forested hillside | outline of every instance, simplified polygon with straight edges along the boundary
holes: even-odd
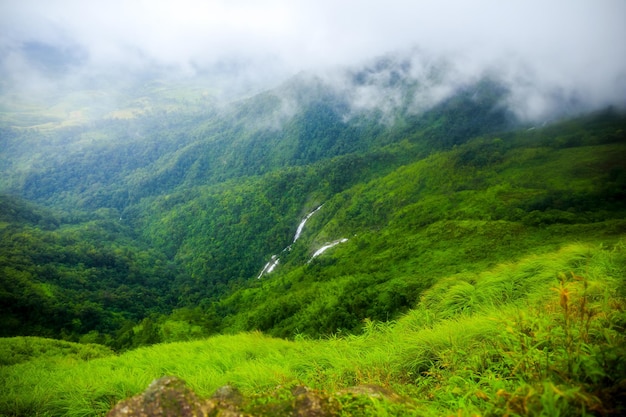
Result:
[[[111,220],[97,219],[67,219],[12,197],[1,197],[0,261],[2,292],[1,334],[6,337],[20,334],[75,339],[82,335],[93,341],[106,342],[100,335],[113,334],[125,325],[131,325],[152,313],[166,313],[176,304],[172,287],[172,277],[176,276],[177,267],[158,250],[151,249],[133,239],[128,227]]]
[[[232,331],[260,329],[276,336],[287,337],[302,333],[313,336],[328,335],[342,330],[352,332],[361,328],[365,319],[388,321],[407,311],[418,302],[423,291],[444,277],[457,274],[471,284],[475,275],[493,265],[552,250],[568,242],[600,242],[611,245],[620,241],[626,229],[624,205],[626,149],[624,145],[623,121],[607,118],[575,122],[548,129],[474,139],[449,151],[443,151],[335,195],[307,222],[304,236],[280,261],[286,263],[254,287],[242,290],[214,305],[217,311],[238,312],[226,320],[226,328]],[[310,259],[316,248],[340,238],[348,240],[319,258]]]
[[[95,339],[119,348],[160,340],[158,324],[177,308],[196,334],[258,329],[286,337],[302,332],[313,336],[359,330],[363,319],[391,320],[414,305],[422,292],[447,273],[474,272],[494,263],[553,248],[576,237],[615,239],[621,234],[624,182],[623,117],[612,110],[543,128],[516,128],[514,116],[502,104],[508,90],[488,77],[465,87],[428,110],[416,113],[412,101],[398,102],[392,112],[358,107],[323,79],[302,75],[274,89],[222,107],[196,94],[191,103],[185,94],[159,99],[159,90],[139,89],[131,107],[147,101],[143,96],[152,90],[151,108],[124,118],[109,118],[77,126],[6,127],[2,136],[3,190],[16,197],[3,197],[3,272],[5,304],[3,334]],[[423,87],[401,75],[402,66],[392,60],[382,60],[351,76],[353,91],[384,81],[380,91],[412,91]],[[323,203],[323,208],[310,219],[299,242],[292,242],[298,222]],[[321,246],[342,238],[349,241],[314,260],[310,257]],[[275,273],[256,279],[273,254],[280,260]],[[135,335],[146,328],[153,334]]]
[[[72,126],[43,124],[30,127],[5,127],[2,137],[3,191],[14,196],[3,199],[16,215],[7,217],[5,226],[7,300],[12,310],[7,312],[5,335],[30,334],[75,338],[90,332],[118,339],[127,320],[138,320],[179,307],[195,307],[215,301],[239,285],[249,285],[269,256],[287,246],[306,211],[349,189],[386,174],[406,164],[470,138],[473,134],[512,127],[513,117],[497,105],[506,92],[488,79],[469,85],[431,109],[419,114],[409,111],[410,101],[393,111],[397,121],[391,124],[379,110],[353,108],[337,89],[318,78],[302,75],[275,89],[221,107],[196,94],[190,102],[184,89],[179,97],[149,86],[127,93],[136,97],[128,106],[146,106],[141,112],[117,111],[107,118]],[[25,219],[23,198],[57,212],[41,214],[36,222]],[[384,62],[366,75],[355,76],[354,86],[372,86],[368,78],[394,68],[395,63]],[[29,318],[23,327],[15,321],[22,310]],[[65,285],[59,277],[69,275],[80,284]],[[410,88],[404,84],[393,88]]]
[[[119,353],[162,342],[178,342],[218,335],[226,345],[256,337],[252,331],[291,340],[285,349],[334,349],[317,338],[345,337],[345,357],[336,360],[339,371],[296,364],[279,372],[290,382],[299,377],[326,390],[357,383],[403,384],[417,374],[444,375],[445,349],[436,335],[435,359],[408,346],[432,325],[450,332],[455,320],[468,320],[476,341],[486,336],[478,328],[501,308],[513,321],[515,306],[536,309],[557,284],[576,286],[577,301],[566,297],[564,332],[570,332],[569,306],[578,309],[584,338],[605,324],[615,333],[624,326],[623,316],[595,317],[596,312],[623,308],[623,240],[626,233],[626,116],[614,108],[538,126],[521,123],[504,104],[509,91],[489,77],[463,87],[431,107],[417,111],[413,102],[395,102],[393,109],[359,107],[322,79],[302,75],[274,89],[223,106],[197,97],[154,100],[151,108],[73,125],[4,126],[1,134],[0,261],[0,334],[7,352],[5,385],[32,387],[37,360],[56,361],[58,348],[82,359],[105,357],[104,361],[125,361],[133,352],[117,358],[103,347],[73,345],[21,337],[33,336],[104,345]],[[613,356],[580,372],[568,368],[568,389],[581,389],[592,397],[568,398],[565,409],[597,406],[598,389],[613,389],[618,380],[608,378],[607,368],[621,362]],[[17,388],[0,400],[0,411],[17,415],[37,412],[46,398],[25,399]],[[509,348],[521,362],[501,365],[514,375],[525,362],[524,347],[502,344],[491,357],[472,351],[481,369],[493,369],[484,361],[503,361]],[[373,356],[346,359],[398,337],[404,341],[393,349],[393,365]],[[397,67],[385,61],[352,76],[353,88],[368,86],[376,73]],[[516,387],[491,385],[487,397],[498,411],[515,406],[498,397],[499,388],[519,399]],[[144,380],[95,402],[87,409],[106,409],[111,401],[136,393]],[[618,352],[620,342],[613,332],[604,340],[589,340],[590,347]],[[416,92],[419,84],[392,78],[386,87]],[[531,387],[553,377],[523,369]],[[589,297],[598,310],[587,308],[587,281],[594,281],[599,293]],[[557,360],[575,366],[568,357],[579,348],[569,345]],[[514,331],[533,337],[520,321]],[[261,336],[260,346],[283,342]],[[29,369],[22,381],[15,370],[22,365]],[[338,387],[319,381],[333,377]],[[261,378],[264,391],[274,382]],[[13,412],[9,402],[22,401]],[[459,357],[448,358],[461,368]],[[346,370],[354,361],[357,371]]]
[[[152,1],[0,0],[0,417],[254,416],[259,417],[409,416],[414,417],[626,416],[626,2],[618,0],[558,0],[290,1],[166,0]]]

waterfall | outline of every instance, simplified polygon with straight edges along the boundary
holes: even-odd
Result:
[[[320,255],[328,249],[329,249],[341,243],[347,242],[349,240],[346,238],[342,238],[331,242],[327,243],[319,249],[313,254],[311,258],[308,262],[310,263],[313,259]]]
[[[292,245],[298,240],[303,230],[306,223],[311,217],[315,213],[322,208],[323,204],[314,210],[306,215],[299,224],[291,244],[284,248],[282,252],[285,252],[291,250]],[[269,261],[265,265],[257,277],[258,280],[264,275],[272,273],[279,263],[280,259],[277,255],[272,255]],[[314,253],[307,263],[309,263],[315,258],[319,256],[327,250],[341,243],[348,241],[348,238],[342,238],[325,244]]]
[[[279,259],[276,255],[272,255],[270,261],[266,263],[264,267],[256,279],[260,279],[264,274],[271,273],[277,265],[279,263]]]
[[[301,234],[306,223],[310,218],[314,214],[323,207],[323,203],[314,210],[306,215],[304,219],[300,223],[297,228],[292,244],[286,247],[282,252],[289,251],[292,245],[297,241]],[[280,260],[277,255],[272,255],[270,261],[266,263],[264,267],[256,279],[260,279],[263,275],[271,273],[275,268],[278,264]]]
[[[316,212],[322,208],[323,204],[321,205],[311,212],[302,220],[297,229],[292,243],[295,243],[300,236],[304,226],[311,216],[316,213]]]

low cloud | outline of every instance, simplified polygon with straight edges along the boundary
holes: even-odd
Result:
[[[189,77],[210,74],[233,90],[253,90],[273,85],[301,71],[324,73],[337,68],[357,68],[380,56],[419,49],[418,57],[447,63],[449,83],[426,89],[424,103],[443,95],[456,85],[491,72],[507,84],[512,93],[510,104],[522,115],[530,119],[540,117],[565,101],[581,108],[623,103],[626,96],[626,27],[626,3],[620,0],[495,1],[491,0],[385,1],[304,1],[270,0],[262,2],[247,0],[227,0],[125,1],[89,2],[77,0],[23,0],[0,2],[0,67],[4,80],[0,84],[4,95],[17,91],[32,96],[93,83],[99,79],[122,80],[130,74],[157,73],[161,76]],[[377,102],[379,84],[373,82],[353,92],[355,105],[365,107]],[[389,88],[380,105],[393,106],[405,99]],[[432,66],[412,64],[408,74],[415,79],[427,80],[420,72]]]

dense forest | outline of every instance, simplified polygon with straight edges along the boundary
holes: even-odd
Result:
[[[157,112],[131,119],[99,121],[84,127],[8,129],[3,137],[5,174],[4,229],[7,310],[3,335],[34,335],[70,338],[93,337],[119,348],[123,347],[112,339],[128,340],[129,325],[180,309],[209,306],[240,286],[250,286],[266,258],[288,246],[301,217],[314,206],[329,201],[326,211],[367,183],[438,150],[445,150],[463,141],[457,132],[495,131],[511,124],[509,113],[492,110],[504,93],[495,83],[485,80],[467,88],[424,114],[403,116],[404,122],[388,126],[367,111],[346,120],[347,104],[319,79],[299,77],[278,89],[236,103],[223,110],[209,104],[164,114]],[[279,123],[284,100],[300,108],[300,112]],[[308,245],[321,243],[306,238],[293,249],[302,264]],[[202,322],[222,321],[212,307],[201,308]],[[353,231],[373,226],[353,215]],[[344,326],[338,323],[326,327],[326,334]]]
[[[79,407],[69,391],[57,396],[50,415],[103,413],[116,401],[141,391],[148,377],[110,377],[111,369],[140,362],[139,355],[154,355],[164,368],[143,371],[152,378],[178,371],[203,394],[228,381],[239,382],[246,394],[266,393],[273,386],[301,381],[331,393],[348,385],[373,383],[392,386],[407,396],[426,398],[439,389],[448,397],[432,413],[455,411],[462,392],[469,409],[521,415],[550,403],[565,414],[586,410],[604,415],[624,411],[625,401],[615,392],[626,377],[623,340],[626,215],[626,115],[613,108],[534,126],[519,120],[502,103],[510,92],[495,79],[485,78],[463,87],[431,108],[418,112],[407,101],[390,113],[372,109],[354,109],[344,96],[320,79],[301,75],[278,87],[222,106],[202,96],[160,97],[157,90],[138,90],[135,105],[144,94],[154,98],[148,110],[71,125],[34,122],[26,115],[16,115],[0,131],[0,348],[3,352],[0,385],[13,387],[0,397],[0,414],[24,415],[41,413],[49,394],[23,395],[41,378],[36,365],[47,360],[57,381],[63,372],[81,373],[80,364],[90,359],[103,379],[128,382],[77,395],[92,402]],[[185,365],[169,363],[164,357],[178,355],[191,361],[204,342],[243,357],[224,359],[224,376],[205,384]],[[242,360],[286,361],[273,377],[231,375],[225,370]],[[377,66],[351,74],[354,86],[365,85],[389,64],[382,60]],[[413,407],[384,399],[378,406],[390,414]],[[415,92],[420,86],[397,77],[387,87]],[[468,340],[444,340],[453,331],[472,339],[465,352],[454,352]],[[312,350],[311,363],[292,363],[288,358]],[[480,348],[478,342],[497,334],[497,341]],[[341,397],[342,407],[361,407]],[[69,390],[68,382],[57,382],[59,390]],[[501,329],[494,316],[508,321]],[[387,355],[378,349],[393,344]]]

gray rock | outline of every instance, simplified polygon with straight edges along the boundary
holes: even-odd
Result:
[[[243,396],[233,387],[223,387],[217,390],[214,398],[207,400],[198,398],[192,390],[188,388],[183,380],[172,376],[166,376],[152,382],[145,392],[119,403],[108,413],[106,417],[205,417],[210,416],[233,417],[242,417],[246,415],[239,411],[238,407],[243,400]]]

